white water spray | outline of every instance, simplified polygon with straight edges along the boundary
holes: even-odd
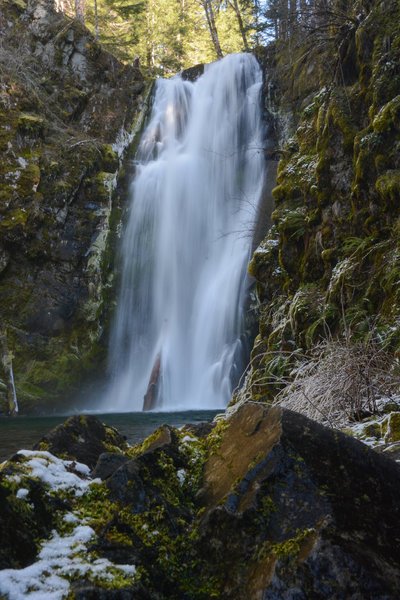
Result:
[[[240,353],[244,305],[248,284],[246,272],[252,244],[252,234],[263,183],[262,127],[260,110],[261,72],[254,56],[244,54],[229,56],[206,67],[203,75],[193,84],[177,76],[169,80],[158,80],[150,122],[144,132],[137,154],[138,168],[131,192],[132,204],[122,246],[122,280],[110,350],[111,386],[107,394],[107,403],[115,411],[141,410],[150,379],[156,380],[153,407],[164,410],[220,408],[226,406],[232,392],[232,373]]]

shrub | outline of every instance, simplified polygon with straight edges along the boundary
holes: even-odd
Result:
[[[346,421],[359,420],[369,415],[379,413],[380,400],[396,396],[400,389],[400,371],[397,359],[380,345],[373,335],[364,341],[353,342],[350,337],[342,341],[325,340],[314,347],[311,357],[299,363],[293,380],[285,385],[276,398],[276,402],[280,405],[303,414],[315,420],[337,426]]]

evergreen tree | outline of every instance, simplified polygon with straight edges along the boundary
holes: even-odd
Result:
[[[248,51],[251,46],[255,28],[255,12],[253,0],[86,0],[85,13],[85,23],[94,33],[99,42],[121,60],[130,63],[140,59],[140,66],[151,76],[157,75],[168,76],[194,64],[211,62],[230,52]],[[84,0],[69,0],[76,3],[68,11],[71,16],[82,19],[82,10]],[[81,12],[76,14],[78,4]]]

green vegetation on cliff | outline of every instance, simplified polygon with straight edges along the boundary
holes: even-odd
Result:
[[[256,399],[269,400],[302,369],[310,367],[309,358],[334,355],[334,339],[347,347],[350,355],[363,349],[366,363],[374,346],[376,356],[385,352],[393,358],[385,366],[398,387],[398,359],[400,355],[400,248],[399,241],[400,205],[400,35],[398,27],[400,16],[398,3],[359,2],[320,11],[306,31],[299,22],[290,34],[283,36],[259,54],[265,65],[268,107],[278,114],[277,141],[281,150],[276,187],[274,191],[275,209],[272,215],[273,226],[254,254],[248,271],[256,278],[260,307],[260,330],[252,354],[252,367],[243,394]]]
[[[123,152],[128,145],[143,102],[144,81],[138,69],[124,65],[105,51],[82,24],[56,12],[48,3],[34,0],[28,3],[2,0],[0,4],[0,151],[1,155],[0,176],[2,183],[0,191],[0,332],[4,340],[0,370],[0,412],[7,411],[7,390],[10,386],[10,370],[5,364],[12,366],[21,411],[47,408],[66,394],[75,391],[88,376],[103,372],[107,341],[107,313],[112,307],[109,297],[113,282],[110,273],[111,257],[121,210],[121,191],[112,199]]]

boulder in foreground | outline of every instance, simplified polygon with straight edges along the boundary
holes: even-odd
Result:
[[[188,426],[180,430],[164,425],[138,447],[119,449],[115,460],[107,453],[101,455],[94,473],[101,474],[103,482],[74,483],[79,493],[58,493],[69,506],[58,507],[59,516],[64,509],[71,528],[68,537],[86,534],[78,555],[69,557],[69,598],[175,600],[232,600],[307,600],[311,599],[393,600],[399,598],[400,582],[400,511],[398,500],[400,489],[400,468],[394,461],[376,453],[360,442],[290,411],[248,402],[231,415],[210,426]],[[22,493],[10,488],[10,466],[8,462],[1,474],[1,486],[8,494],[8,506],[12,508],[11,495],[22,498]],[[25,457],[12,466],[13,482],[19,473],[24,489],[28,489]],[[58,515],[57,535],[68,539]],[[72,467],[85,478],[83,466],[73,463]],[[63,578],[61,567],[55,565],[55,574]],[[43,548],[35,564],[39,569]],[[4,591],[0,570],[0,595]],[[96,567],[104,564],[102,577]],[[42,542],[45,549],[52,540]],[[44,483],[45,498],[49,494]]]

